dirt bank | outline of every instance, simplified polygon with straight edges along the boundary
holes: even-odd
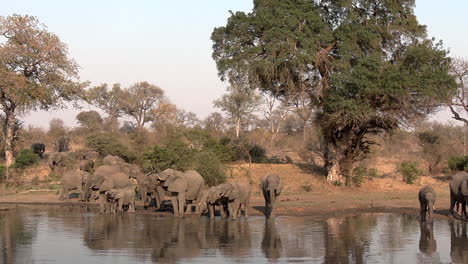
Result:
[[[323,190],[304,192],[295,194],[291,193],[286,193],[280,197],[280,204],[278,208],[277,215],[282,216],[309,216],[318,219],[323,219],[335,216],[348,215],[354,215],[367,212],[386,212],[401,213],[419,215],[419,203],[417,197],[417,193],[420,187],[417,185],[406,186],[393,180],[376,179],[371,182],[367,182],[360,188],[333,187],[328,190]],[[80,202],[76,199],[71,199],[68,201],[60,201],[57,194],[45,192],[28,192],[28,193],[4,195],[0,197],[0,205],[15,204],[32,204],[51,205],[74,206],[87,206],[94,208],[98,207],[97,203],[84,203]],[[446,217],[449,205],[449,195],[447,183],[439,182],[433,182],[433,185],[437,192],[436,213],[436,217]],[[254,190],[254,194],[251,199],[250,210],[250,215],[263,215],[264,203],[262,197]],[[170,215],[170,211],[162,212],[154,212],[154,209],[144,211],[141,202],[137,201],[137,213],[146,214]]]

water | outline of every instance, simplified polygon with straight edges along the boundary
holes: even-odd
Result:
[[[352,217],[332,218],[325,221],[316,221],[303,217],[279,217],[272,221],[267,221],[262,217],[252,217],[247,220],[227,221],[219,219],[211,220],[204,217],[200,219],[189,217],[182,219],[144,214],[100,215],[82,208],[51,206],[16,206],[7,211],[0,211],[0,263],[180,263],[385,263],[468,263],[468,248],[467,223],[455,220],[435,219],[433,225],[420,224],[416,216],[385,214],[366,214]]]

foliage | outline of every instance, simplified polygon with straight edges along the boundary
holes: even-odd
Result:
[[[230,141],[216,141],[207,134],[196,130],[192,130],[184,134],[175,136],[169,140],[163,145],[157,145],[150,151],[144,154],[144,159],[143,166],[145,171],[161,172],[165,169],[170,168],[182,171],[193,169],[199,172],[210,186],[225,182],[226,178],[224,163],[231,159],[227,145]]]
[[[468,156],[461,155],[459,156],[453,156],[448,159],[448,165],[449,169],[453,172],[460,171],[468,171]]]
[[[432,173],[436,173],[440,172],[438,166],[442,160],[442,137],[435,132],[429,130],[427,131],[419,132],[417,135],[419,143],[422,148],[423,156],[429,164],[429,171]]]
[[[368,169],[367,167],[363,166],[359,166],[355,168],[354,168],[352,172],[351,182],[357,186],[360,187],[364,179],[364,178],[368,177],[369,178],[374,178],[378,176],[378,173],[376,169],[374,168],[372,168]]]
[[[22,149],[16,157],[14,162],[12,166],[14,168],[20,168],[22,169],[38,163],[40,161],[40,157],[36,154],[30,149]]]
[[[91,110],[93,111],[83,111],[79,113],[76,117],[77,120],[79,124],[83,127],[90,129],[99,129],[101,128],[103,124],[103,120],[100,114],[96,111]]]
[[[321,128],[324,139],[324,156],[327,169],[332,173],[334,167],[340,170],[339,174],[349,177],[353,163],[363,159],[374,142],[368,139],[369,135],[394,129],[403,124],[411,125],[414,119],[434,111],[456,91],[456,84],[453,77],[449,75],[450,59],[441,44],[427,38],[425,27],[419,24],[414,13],[414,1],[408,0],[398,2],[370,0],[345,1],[271,0],[255,0],[252,12],[232,12],[225,26],[215,28],[211,37],[213,41],[213,57],[216,63],[221,80],[243,80],[249,83],[251,88],[265,90],[287,100],[305,92],[311,100],[311,107],[316,109],[316,124]]]
[[[87,136],[86,141],[86,145],[91,149],[97,152],[102,156],[111,155],[118,156],[122,158],[128,162],[132,161],[136,159],[136,154],[127,146],[122,143],[119,139],[115,137],[115,134],[109,133],[94,133]]]
[[[5,175],[6,169],[4,165],[0,165],[0,182],[3,182],[5,179]]]
[[[0,33],[2,37],[0,44],[0,107],[6,118],[3,129],[3,139],[5,146],[6,165],[10,166],[13,157],[12,153],[15,139],[13,131],[14,126],[17,121],[16,116],[19,112],[26,113],[31,110],[46,109],[63,106],[63,101],[70,101],[79,99],[83,94],[85,84],[78,82],[78,66],[74,60],[68,57],[68,48],[55,34],[48,32],[46,27],[38,21],[36,17],[25,15],[13,15],[5,17],[0,16]]]
[[[418,167],[418,163],[417,162],[403,161],[400,165],[400,171],[402,174],[406,183],[411,184],[412,184],[422,175],[423,171]]]

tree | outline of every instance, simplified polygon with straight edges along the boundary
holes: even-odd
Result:
[[[5,117],[3,125],[3,138],[5,150],[6,164],[7,169],[13,162],[14,129],[18,114],[38,109],[46,109],[63,106],[62,102],[77,99],[81,95],[85,85],[78,82],[78,64],[68,56],[68,48],[55,34],[48,32],[46,27],[38,21],[36,17],[25,15],[13,15],[0,18],[0,105]]]
[[[239,12],[231,13],[226,25],[214,29],[211,38],[213,42],[213,57],[216,63],[221,80],[247,79],[252,89],[258,88],[286,98],[305,92],[316,110],[316,125],[320,127],[325,143],[324,154],[328,181],[341,180],[344,175],[348,184],[351,171],[355,163],[364,157],[373,143],[367,135],[393,130],[402,124],[411,125],[413,119],[435,111],[442,101],[451,97],[456,85],[449,73],[450,60],[441,44],[427,38],[425,26],[419,24],[414,13],[414,0],[390,1],[364,0],[343,1],[327,0],[316,1],[302,0],[254,0],[253,10],[249,13]]]
[[[152,120],[150,113],[165,99],[163,90],[157,86],[146,82],[138,82],[131,86],[127,89],[122,92],[121,103],[120,105],[123,113],[128,116],[134,119],[136,124],[137,131],[141,131],[146,123]]]
[[[107,114],[109,119],[113,120],[117,120],[123,113],[121,107],[122,89],[120,84],[114,84],[110,90],[108,84],[102,84],[92,88],[88,90],[87,95],[87,101],[91,104],[97,107],[102,110]]]
[[[203,120],[203,125],[205,129],[211,132],[213,132],[219,135],[225,128],[225,122],[224,118],[221,113],[217,112],[213,112],[207,117]]]
[[[243,86],[239,84],[231,84],[231,86],[227,88],[228,93],[224,95],[220,98],[214,101],[214,106],[220,108],[224,111],[227,112],[229,116],[235,127],[236,134],[236,138],[239,138],[241,128],[242,120],[257,109],[260,98],[256,91],[247,89]]]
[[[466,116],[468,113],[468,60],[460,58],[457,58],[452,61],[451,68],[451,73],[455,78],[458,85],[458,90],[456,95],[452,99],[449,107],[453,115],[453,119],[464,122],[465,125],[468,125],[468,120]],[[464,115],[460,114],[460,112],[464,112]]]
[[[184,127],[194,127],[200,122],[196,114],[192,112],[181,109],[178,109],[176,110],[177,120],[179,124],[180,125]]]
[[[152,110],[152,118],[153,122],[152,127],[156,130],[161,134],[163,138],[166,138],[168,134],[168,130],[176,125],[175,121],[177,120],[177,109],[175,105],[168,102],[163,102],[158,105],[158,107]]]
[[[274,141],[276,136],[279,132],[282,124],[290,110],[288,103],[284,101],[280,102],[275,96],[270,93],[264,93],[262,97],[263,98],[262,111],[265,118],[268,123],[268,128],[271,134],[270,142],[270,146],[273,146]]]
[[[83,127],[90,129],[97,130],[101,129],[101,128],[103,124],[103,120],[101,116],[97,111],[92,110],[90,111],[83,111],[79,113],[76,117],[77,120],[79,124]]]

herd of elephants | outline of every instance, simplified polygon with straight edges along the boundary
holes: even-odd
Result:
[[[242,216],[242,209],[247,219],[251,190],[250,183],[244,182],[226,183],[211,187],[205,187],[205,181],[199,173],[193,170],[183,172],[171,169],[167,169],[158,173],[143,174],[137,165],[128,163],[116,156],[109,155],[104,158],[101,165],[95,168],[93,159],[87,158],[84,154],[78,162],[78,169],[66,170],[62,173],[62,187],[60,199],[68,199],[71,192],[78,192],[81,201],[99,200],[99,213],[130,212],[135,212],[135,200],[138,193],[143,201],[145,210],[153,203],[160,210],[164,200],[170,200],[176,217],[182,217],[186,214],[192,214],[200,215],[208,210],[211,219],[215,217],[215,212],[217,208],[222,218],[236,219]],[[265,199],[265,216],[274,217],[277,198],[281,193],[282,189],[281,178],[275,174],[264,175],[261,181],[261,189]],[[54,169],[61,166],[61,162],[64,158],[65,153],[60,152],[49,154],[49,165]]]

